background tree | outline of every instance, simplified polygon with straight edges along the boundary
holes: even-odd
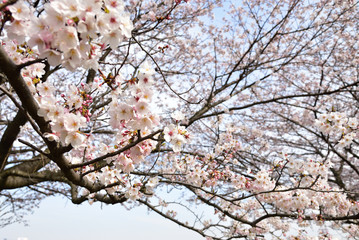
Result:
[[[120,1],[110,0],[74,1],[2,1],[2,46],[0,51],[1,91],[0,189],[4,204],[12,204],[14,213],[24,205],[36,204],[41,197],[57,194],[65,195],[75,203],[98,201],[111,204],[121,203],[131,207],[142,204],[166,218],[209,238],[220,239],[273,237],[284,238],[290,226],[298,225],[297,238],[306,239],[305,227],[312,222],[322,228],[321,238],[329,236],[326,226],[336,226],[349,238],[358,238],[358,205],[357,132],[358,36],[358,10],[356,1],[302,1],[296,0],[262,1],[242,1],[198,0]],[[193,214],[193,219],[184,219],[181,214],[184,210]],[[194,206],[205,205],[214,210],[210,213]]]

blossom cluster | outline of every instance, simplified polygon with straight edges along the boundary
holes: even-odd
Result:
[[[196,156],[186,155],[181,158],[175,156],[169,157],[172,162],[170,166],[174,173],[178,173],[184,177],[175,177],[175,180],[180,180],[205,190],[196,192],[198,195],[211,200],[229,214],[236,216],[241,216],[241,219],[250,221],[268,213],[297,215],[299,226],[305,226],[304,218],[315,220],[320,225],[324,216],[341,217],[359,213],[359,203],[348,198],[346,193],[340,188],[331,186],[328,181],[328,173],[333,164],[328,160],[322,161],[309,158],[305,160],[294,159],[283,153],[281,160],[275,162],[272,169],[262,169],[254,173],[250,169],[243,173],[236,169],[238,162],[235,156],[240,152],[245,150],[234,134],[233,129],[229,128],[226,132],[222,133],[214,152]],[[233,230],[232,234],[237,234],[255,236],[278,230],[285,232],[288,226],[279,219],[273,218],[261,222],[257,227],[249,228],[244,224],[234,221],[231,226],[239,226]],[[210,194],[215,188],[216,194]],[[223,221],[226,216],[219,216]],[[352,233],[357,231],[351,229]]]
[[[44,82],[40,81],[45,73],[45,64],[41,63],[32,64],[22,69],[21,74],[31,92],[39,105],[38,114],[50,123],[52,132],[45,133],[44,137],[51,141],[60,142],[63,146],[71,145],[73,150],[65,154],[68,161],[72,164],[84,163],[104,155],[115,152],[152,131],[160,122],[159,116],[151,110],[151,101],[153,97],[153,76],[155,72],[148,62],[145,62],[138,68],[137,75],[126,81],[121,74],[116,75],[109,84],[105,76],[95,78],[93,83],[88,85],[83,83],[76,85],[70,83],[63,92],[55,88],[50,79]],[[151,140],[145,140],[114,156],[106,159],[108,165],[96,171],[94,165],[88,165],[82,168],[78,168],[75,170],[87,174],[83,176],[90,181],[112,186],[106,189],[107,193],[124,192],[128,198],[134,200],[140,197],[143,184],[137,181],[130,174],[138,166],[145,161],[145,157],[149,155],[157,143]],[[95,136],[89,130],[98,116],[92,117],[90,110],[94,95],[101,92],[106,92],[105,88],[110,89],[110,97],[111,101],[106,112],[108,127],[117,132],[112,146],[96,142]],[[175,112],[172,116],[176,123],[164,128],[164,139],[172,145],[174,152],[179,152],[183,144],[189,142],[189,134],[185,127],[180,125],[180,121],[185,118],[181,113]],[[16,63],[24,63],[36,59],[37,53],[24,44],[20,46],[14,41],[4,40],[2,44],[9,55]],[[144,186],[147,192],[152,192],[158,183],[158,178],[150,178]]]
[[[313,181],[319,177],[324,178],[322,179],[327,179],[328,173],[328,169],[334,165],[332,163],[329,159],[324,162],[320,161],[309,158],[305,160],[294,159],[289,157],[288,154],[282,154],[284,160],[275,163],[275,167],[283,168],[284,166],[287,170],[289,175],[293,177],[300,177],[300,186],[309,186]]]
[[[137,76],[132,80],[127,82],[126,91],[120,89],[125,82],[120,75],[115,77],[116,81],[115,86],[111,86],[111,102],[105,114],[109,117],[108,123],[112,130],[116,131],[114,144],[110,146],[100,142],[98,147],[91,145],[87,142],[86,148],[87,150],[84,159],[89,160],[117,151],[122,148],[148,134],[159,124],[159,117],[152,112],[151,106],[153,78],[154,71],[149,64],[146,62],[140,66]],[[149,139],[141,141],[132,147],[126,150],[106,159],[108,165],[102,168],[98,171],[93,171],[94,166],[88,166],[81,171],[85,172],[90,171],[91,173],[87,174],[86,178],[94,182],[99,182],[104,185],[108,185],[116,183],[120,181],[122,184],[106,188],[107,193],[112,193],[121,191],[125,191],[128,198],[135,200],[141,196],[140,190],[142,183],[135,181],[130,181],[131,177],[129,174],[138,166],[145,161],[145,157],[149,155],[156,145],[154,141]],[[71,152],[72,164],[83,155],[83,147]],[[95,82],[92,87],[96,86],[99,88],[106,86]],[[155,187],[154,183],[150,181],[146,187],[151,188]],[[79,109],[83,114],[83,108]]]
[[[26,67],[21,70],[21,74],[27,86],[32,93],[39,104],[38,115],[42,117],[47,121],[50,121],[52,132],[43,134],[45,137],[52,141],[58,141],[65,145],[71,144],[74,148],[81,146],[86,141],[86,136],[80,132],[80,128],[86,127],[91,115],[88,110],[92,100],[91,96],[85,92],[85,85],[82,85],[82,90],[72,84],[68,85],[66,93],[62,93],[63,101],[60,101],[56,96],[57,91],[50,81],[41,82],[41,78],[45,73],[45,64],[41,63],[36,63]],[[18,46],[12,41],[3,41],[2,43],[9,55],[14,61],[23,62],[29,61],[35,59],[35,53],[29,51],[27,47],[23,48]]]
[[[70,164],[79,164],[116,151],[121,148],[126,146],[135,140],[150,133],[160,123],[159,116],[153,113],[151,109],[153,79],[154,69],[146,62],[139,67],[137,76],[126,82],[121,75],[116,76],[114,83],[110,86],[96,77],[92,84],[86,84],[82,83],[78,85],[69,84],[63,93],[54,87],[50,79],[42,83],[41,79],[45,73],[44,63],[35,63],[22,69],[21,74],[27,86],[37,101],[39,106],[37,114],[50,123],[52,132],[45,133],[44,137],[51,141],[60,142],[63,146],[71,145],[73,149],[65,155]],[[106,188],[107,193],[124,192],[127,198],[134,200],[141,196],[140,189],[142,184],[134,179],[130,181],[132,177],[128,174],[134,170],[136,165],[144,162],[145,157],[149,155],[157,144],[152,140],[144,140],[125,151],[114,156],[106,159],[108,165],[95,172],[93,164],[75,170],[86,173],[85,178],[93,182],[99,182],[104,185],[122,182],[117,186]],[[96,93],[100,95],[108,91],[109,86],[111,101],[106,112],[107,120],[107,125],[117,132],[112,146],[101,143],[96,143],[95,135],[88,131],[89,127],[93,125],[98,116],[93,117],[90,111],[92,107],[93,97]],[[4,48],[12,59],[22,63],[33,60],[35,53],[28,53],[25,47],[19,47],[12,41],[2,41]],[[158,183],[158,178],[150,178],[145,187],[150,193]]]
[[[159,124],[159,117],[151,112],[150,105],[152,99],[153,93],[151,89],[153,84],[153,77],[154,71],[146,61],[140,68],[136,79],[129,83],[129,90],[122,94],[120,99],[116,91],[113,92],[112,99],[108,113],[111,119],[110,124],[112,128],[121,130],[126,128],[129,130],[139,130],[143,133],[147,133],[148,131],[153,129],[153,127]]]
[[[202,156],[198,156],[188,155],[181,159],[172,158],[172,163],[175,169],[186,176],[185,178],[188,183],[198,186],[202,186],[209,187],[218,185],[220,182],[228,180],[228,177],[233,174],[229,166],[231,164],[238,164],[237,160],[233,156],[234,152],[242,150],[242,146],[237,139],[233,136],[233,128],[228,127],[227,131],[221,134],[220,134],[218,143],[215,148],[215,153],[207,153]],[[229,165],[225,167],[221,166],[229,163]],[[165,133],[166,135],[166,128]]]
[[[179,124],[175,125],[176,124],[170,124],[169,126],[164,128],[164,139],[168,142],[172,144],[172,148],[174,152],[180,152],[181,148],[182,145],[189,142],[190,136],[188,132],[185,128],[184,126],[180,126]]]
[[[23,0],[19,0],[14,4],[9,6],[8,10],[11,14],[11,24],[7,25],[6,29],[9,39],[15,40],[20,44],[25,42],[30,47],[37,50],[40,58],[46,58],[50,64],[54,66],[60,64],[73,72],[76,68],[80,67],[97,69],[100,54],[107,44],[114,49],[126,38],[130,38],[133,25],[129,13],[125,11],[125,7],[123,1],[113,0],[107,0],[103,1],[95,0],[84,1],[74,0],[69,0],[63,1],[55,0],[44,4],[44,12],[37,17],[34,9]]]
[[[338,142],[338,146],[345,147],[351,144],[354,139],[358,136],[358,128],[359,122],[357,118],[353,117],[347,117],[346,113],[336,112],[333,112],[325,114],[320,114],[315,121],[314,125],[323,133],[332,135],[340,139]]]

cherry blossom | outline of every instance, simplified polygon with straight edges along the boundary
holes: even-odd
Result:
[[[130,209],[140,204],[168,219],[209,239],[310,239],[307,229],[310,224],[317,225],[319,239],[332,238],[326,228],[331,227],[347,239],[358,238],[358,135],[357,90],[358,36],[354,33],[358,23],[357,3],[353,1],[248,1],[244,3],[223,0],[167,1],[58,0],[34,1],[1,1],[0,96],[0,183],[2,196],[12,196],[5,203],[30,203],[41,193],[45,195],[62,194],[77,204],[98,201],[111,204],[121,203]],[[28,198],[8,192],[15,188],[29,193]],[[187,211],[189,217],[183,218],[182,211]],[[21,209],[19,204],[11,209]]]

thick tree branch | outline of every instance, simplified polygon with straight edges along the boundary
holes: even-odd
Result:
[[[6,129],[0,141],[0,172],[5,168],[7,160],[14,142],[20,132],[21,128],[27,121],[26,114],[22,111],[20,109],[12,121],[8,124]]]

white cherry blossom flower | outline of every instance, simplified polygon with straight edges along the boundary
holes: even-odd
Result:
[[[86,125],[86,118],[78,114],[66,113],[68,114],[64,114],[64,124],[65,130],[70,132],[75,131],[77,131],[79,128],[87,126]]]
[[[146,61],[140,66],[139,73],[142,77],[146,77],[151,76],[155,74],[155,72],[154,68],[152,68],[148,61]]]
[[[122,120],[129,120],[134,117],[134,112],[133,108],[129,105],[125,103],[120,103],[117,108],[118,113],[118,118]]]
[[[185,117],[183,113],[179,111],[176,111],[172,113],[171,116],[171,117],[177,121],[180,121],[184,119]]]
[[[43,83],[38,83],[36,87],[37,90],[41,96],[51,96],[53,95],[55,91],[55,87],[50,83],[49,82],[45,82]]]
[[[146,191],[151,192],[153,191],[155,187],[159,184],[159,178],[157,177],[154,177],[150,178],[146,185]]]
[[[174,152],[180,152],[182,145],[186,142],[185,138],[181,135],[177,135],[173,138],[172,139],[170,143],[172,144],[172,148]]]
[[[138,115],[142,116],[149,112],[149,105],[147,101],[141,100],[137,102],[135,106],[136,112]]]
[[[170,124],[169,126],[164,128],[164,139],[168,142],[170,142],[177,134],[177,130],[175,125],[174,124]]]
[[[81,146],[84,142],[86,138],[83,134],[76,132],[71,132],[69,133],[68,133],[65,139],[65,144],[69,145],[70,144],[75,148],[77,148]]]
[[[132,200],[136,200],[141,197],[140,196],[139,188],[137,187],[132,187],[126,192],[125,197],[130,199]]]
[[[112,49],[116,49],[119,44],[122,40],[122,33],[119,29],[115,29],[115,30],[110,31],[104,34],[104,36],[102,40],[103,43],[108,43]]]
[[[47,14],[46,13],[45,21],[48,25],[51,31],[55,31],[54,32],[64,27],[66,22],[66,18],[64,14],[63,14],[61,10],[63,7],[63,5],[58,1],[53,1],[52,3],[48,3],[44,5],[44,8]]]
[[[17,20],[21,20],[28,19],[30,18],[31,10],[23,1],[17,1],[16,3],[9,6],[8,8],[11,13],[13,18]]]
[[[43,58],[47,58],[48,61],[51,66],[55,66],[60,64],[61,63],[62,57],[61,53],[55,50],[50,49],[46,49],[45,51],[41,53],[40,57]]]

